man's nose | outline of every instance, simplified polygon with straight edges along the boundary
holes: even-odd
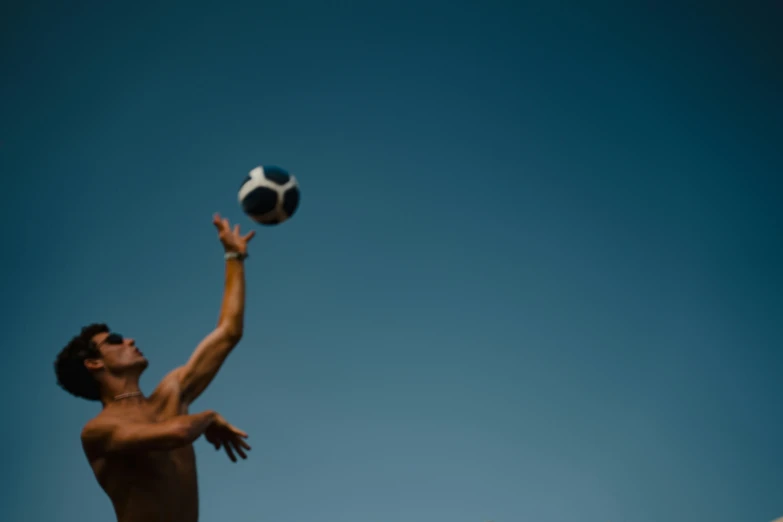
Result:
[[[126,338],[125,340],[128,345],[133,346],[135,345],[135,340],[132,338]]]

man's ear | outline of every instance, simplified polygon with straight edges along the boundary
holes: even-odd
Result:
[[[104,363],[102,359],[96,358],[89,358],[85,359],[84,363],[87,369],[91,371],[97,371],[103,369]]]

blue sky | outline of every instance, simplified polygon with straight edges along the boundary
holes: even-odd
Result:
[[[385,522],[655,521],[766,522],[783,514],[783,393],[782,217],[783,63],[779,7],[759,3],[739,8],[569,2],[301,3],[118,5],[96,2],[7,4],[0,18],[3,208],[7,236],[3,290],[7,297],[6,362],[0,390],[7,399],[2,503],[7,520],[111,520],[112,508],[90,473],[79,444],[79,428],[98,411],[96,405],[68,396],[56,387],[51,364],[57,352],[83,324],[101,320],[136,340],[152,362],[141,383],[148,392],[215,325],[222,291],[223,261],[210,216],[217,211],[249,228],[235,198],[242,179],[259,163],[288,168],[301,182],[302,199],[296,218],[276,228],[259,228],[248,261],[247,334],[213,385],[192,409],[215,409],[251,435],[252,456],[237,465],[198,440],[202,520]]]

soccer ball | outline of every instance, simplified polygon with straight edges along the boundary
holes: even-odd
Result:
[[[239,202],[242,209],[253,221],[263,225],[274,225],[279,224],[291,218],[298,208],[300,196],[299,186],[295,177],[283,169],[275,166],[258,166],[251,170],[241,186],[238,195]]]

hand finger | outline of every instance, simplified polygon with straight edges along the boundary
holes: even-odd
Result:
[[[231,431],[235,434],[245,438],[249,437],[247,436],[249,435],[245,432],[233,426],[230,426]]]
[[[228,221],[229,220],[225,218],[223,219],[222,220],[222,227],[223,231],[228,231],[230,230],[230,226]]]
[[[222,235],[226,233],[227,229],[227,221],[226,219],[222,219],[219,215],[215,215],[217,216],[213,222],[217,229],[220,235]]]
[[[245,235],[242,239],[246,242],[251,240],[255,235],[255,231],[250,231],[249,233]]]
[[[247,455],[239,444],[237,439],[236,439],[232,441],[232,443],[233,447],[236,451],[239,456],[243,459],[247,459]]]
[[[235,224],[233,231],[234,235],[239,236],[239,232],[240,228],[239,224]]]
[[[215,213],[214,212],[212,221],[215,226],[219,229],[220,229],[220,217],[219,213]]]
[[[231,448],[231,445],[227,443],[226,442],[223,446],[227,454],[232,461],[232,462],[236,462],[237,460]]]
[[[237,434],[232,437],[232,442],[235,446],[239,445],[245,449],[250,450],[251,450],[251,446],[239,435]]]

